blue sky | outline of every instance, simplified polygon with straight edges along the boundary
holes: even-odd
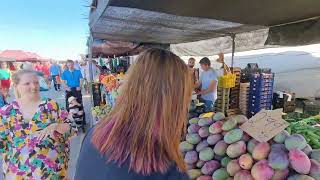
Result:
[[[80,54],[86,53],[86,40],[89,33],[88,22],[88,10],[87,6],[91,0],[10,0],[2,0],[0,6],[0,51],[7,49],[16,49],[34,52],[47,58],[63,59],[72,58],[70,59],[80,58]]]

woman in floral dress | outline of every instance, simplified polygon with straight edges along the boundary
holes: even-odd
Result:
[[[40,97],[39,88],[39,83],[37,75],[33,71],[27,70],[20,70],[12,78],[16,100],[0,109],[0,148],[3,158],[3,172],[6,179],[24,179],[33,180],[48,179],[52,180],[57,179],[67,179],[67,172],[69,156],[69,144],[71,136],[77,132],[70,124],[67,119],[68,114],[60,109],[57,103],[53,100]]]

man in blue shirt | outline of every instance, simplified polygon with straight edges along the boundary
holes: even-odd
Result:
[[[213,111],[214,104],[217,98],[217,92],[218,76],[214,69],[212,67],[211,69],[211,64],[210,60],[206,57],[200,60],[201,69],[203,70],[203,71],[200,76],[199,87],[201,87],[201,91],[198,92],[199,95],[201,95],[201,100],[205,103],[206,107],[206,111]]]
[[[74,62],[72,60],[68,60],[66,66],[67,64],[67,69],[63,72],[62,76],[63,84],[66,90],[66,107],[68,110],[68,98],[72,96],[76,98],[79,103],[82,104],[82,92],[81,94],[82,80],[83,78],[80,70],[76,70],[74,66]]]
[[[57,77],[58,79],[61,75],[61,67],[54,61],[51,66],[50,68],[50,72],[54,85],[54,87],[56,91],[60,91],[60,85],[57,80]]]

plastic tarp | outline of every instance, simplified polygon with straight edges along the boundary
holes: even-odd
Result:
[[[114,41],[137,42],[162,43],[167,44],[176,44],[204,40],[219,37],[224,37],[231,34],[237,34],[294,22],[303,21],[320,16],[320,1],[310,0],[297,1],[287,0],[271,0],[267,1],[245,0],[241,1],[227,0],[222,1],[218,0],[205,0],[201,1],[187,0],[154,0],[150,1],[144,0],[94,0],[95,7],[90,12],[89,23],[91,34],[94,39],[105,39]]]

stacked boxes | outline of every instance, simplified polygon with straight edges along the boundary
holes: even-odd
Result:
[[[249,118],[253,116],[257,113],[263,109],[271,110],[272,106],[273,89],[274,79],[274,74],[272,73],[254,73],[250,75],[250,85],[249,100],[248,111],[249,109],[248,116]]]
[[[250,83],[240,83],[240,87],[239,102],[239,107],[242,114],[247,115],[248,113],[248,107],[249,95],[250,87]]]
[[[228,108],[233,109],[239,109],[239,101],[240,85],[240,80],[241,72],[241,68],[235,67],[233,68],[231,68],[231,70],[236,76],[236,80],[235,87],[231,88],[230,93],[230,107]]]
[[[217,99],[215,103],[215,111],[217,112],[221,112],[226,113],[226,110],[230,109],[229,108],[229,103],[230,89],[222,88],[218,88],[217,93]]]

